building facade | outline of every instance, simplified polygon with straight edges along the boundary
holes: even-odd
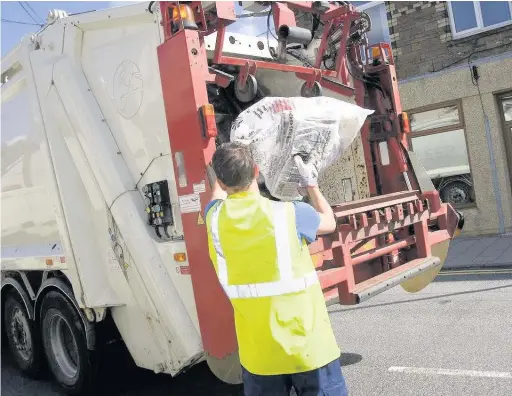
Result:
[[[449,201],[462,210],[466,218],[465,234],[469,236],[512,232],[512,1],[474,2],[424,2],[373,2],[359,7],[379,8],[379,16],[385,6],[388,31],[398,75],[402,106],[410,115],[412,128],[411,144],[445,201]],[[380,22],[372,18],[373,25]]]
[[[409,113],[412,129],[410,144],[445,202],[449,202],[464,213],[466,220],[464,235],[471,236],[512,232],[512,6],[512,1],[468,2],[447,2],[433,1],[409,2],[353,1],[353,5],[370,16],[373,25],[368,35],[369,44],[391,42],[403,109]],[[340,188],[324,188],[331,203],[344,201]],[[298,20],[303,27],[312,29],[313,21],[299,13]],[[319,25],[315,37],[319,38],[323,28]],[[341,165],[334,169],[339,174]],[[330,177],[336,181],[340,177]]]

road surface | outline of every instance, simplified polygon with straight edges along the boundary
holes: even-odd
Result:
[[[330,308],[332,323],[343,351],[342,359],[343,369],[351,395],[356,396],[508,396],[512,395],[512,271],[495,274],[471,274],[443,275],[426,290],[414,295],[408,294],[397,287],[359,306],[348,307],[334,306]],[[229,396],[242,395],[241,387],[232,387],[219,384],[202,364],[180,377],[173,379],[163,375],[157,375],[135,368],[127,371],[115,372],[114,378],[105,385],[105,395],[142,395],[146,396],[189,395]],[[8,356],[2,352],[2,396],[26,395],[49,396],[63,395],[51,381],[31,381],[19,375]]]

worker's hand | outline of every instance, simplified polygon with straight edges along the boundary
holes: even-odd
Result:
[[[300,176],[299,183],[299,188],[308,187],[314,187],[318,186],[318,171],[315,165],[311,163],[305,164],[300,156],[296,155],[294,159],[296,165]]]

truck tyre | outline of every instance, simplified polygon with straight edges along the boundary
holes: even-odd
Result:
[[[7,345],[17,365],[22,372],[30,377],[37,378],[41,377],[43,360],[40,339],[39,339],[35,324],[29,317],[25,306],[19,297],[16,292],[9,292],[6,297],[4,308],[4,328],[6,332]]]
[[[88,393],[93,383],[94,366],[92,362],[93,357],[87,347],[84,327],[79,314],[67,298],[57,291],[50,291],[43,299],[40,312],[42,337],[44,349],[50,369],[54,376],[66,393],[75,395]]]
[[[461,181],[454,181],[449,183],[443,187],[440,193],[442,201],[446,203],[455,204],[459,205],[471,203],[471,189],[469,185]]]

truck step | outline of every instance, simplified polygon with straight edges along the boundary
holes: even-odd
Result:
[[[352,293],[354,296],[357,304],[362,302],[399,284],[406,280],[418,275],[440,264],[440,258],[431,255],[430,257],[417,259],[411,261],[393,269],[392,269],[356,285]]]

